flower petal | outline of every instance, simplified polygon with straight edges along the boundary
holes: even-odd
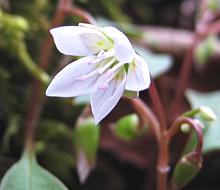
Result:
[[[146,61],[140,56],[136,54],[135,53],[134,61],[129,64],[129,66],[127,75],[127,79],[125,88],[126,90],[135,91],[140,91],[148,88],[150,84],[150,75],[148,65]]]
[[[115,48],[115,55],[119,62],[130,63],[133,58],[135,52],[134,51],[130,42],[126,36],[120,31],[117,29],[113,27],[104,27],[103,31],[105,32],[107,36],[109,36],[113,39]]]
[[[110,82],[108,87],[106,88],[99,88],[94,92],[91,95],[90,99],[92,111],[94,118],[95,122],[98,123],[115,107],[118,102],[120,98],[123,94],[126,81],[126,73],[124,69],[120,74],[120,76]],[[98,84],[105,83],[106,79],[106,76],[102,76],[97,82]]]
[[[102,27],[99,27],[99,26],[86,23],[79,23],[78,26],[80,27],[84,27],[93,29],[101,31],[102,29]]]
[[[81,56],[85,56],[98,53],[99,52],[104,49],[104,50],[108,48],[111,44],[110,43],[104,35],[100,32],[94,29],[90,28],[74,26],[62,26],[64,27],[60,27],[52,29],[50,31],[54,39],[57,49],[62,53],[68,55]]]
[[[82,94],[86,94],[90,93],[93,89],[98,78],[98,71],[95,64],[91,64],[90,62],[94,60],[96,56],[87,56],[69,64],[56,75],[48,87],[46,91],[46,95],[48,96],[65,97],[72,97],[77,96]],[[83,77],[87,74],[92,72],[96,72],[97,69],[97,73],[95,73],[90,77],[83,79]]]

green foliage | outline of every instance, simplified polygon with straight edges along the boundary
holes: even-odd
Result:
[[[25,34],[29,27],[26,19],[23,17],[15,15],[11,15],[4,12],[0,10],[0,48],[3,48],[7,49],[8,52],[11,53],[11,48],[16,48],[17,50],[16,46],[20,43],[23,43],[24,38]]]
[[[41,167],[38,164],[35,158],[32,154],[25,152],[20,160],[10,168],[3,178],[1,183],[0,190],[40,190],[38,189],[45,190],[51,189],[56,190],[67,190],[67,188],[58,179]]]

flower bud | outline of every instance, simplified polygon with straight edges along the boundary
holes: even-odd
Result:
[[[179,189],[186,185],[189,182],[195,177],[200,170],[201,168],[202,163],[202,159],[201,155],[195,152],[193,152],[183,156],[181,160],[178,162],[174,170],[172,178],[172,185],[177,189]]]
[[[215,121],[216,120],[216,116],[212,110],[213,109],[209,109],[211,108],[205,106],[201,106],[199,109],[199,114],[204,120],[209,121]]]
[[[190,128],[189,124],[183,123],[185,124],[182,124],[180,128],[183,133],[189,133],[191,128]]]
[[[95,164],[97,149],[98,149],[99,135],[99,130],[100,128],[95,124],[93,119],[91,118],[81,118],[83,119],[79,119],[76,127],[73,134],[77,160],[76,159],[77,169],[78,173],[80,182],[84,183]]]
[[[124,140],[128,140],[126,141],[132,140],[142,135],[146,130],[145,126],[144,128],[143,128],[139,126],[139,119],[137,115],[135,114],[130,114],[123,117],[116,122],[113,127],[113,130],[118,137]]]

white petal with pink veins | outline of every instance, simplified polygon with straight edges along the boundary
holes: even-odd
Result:
[[[78,96],[78,95],[91,93],[98,78],[98,71],[95,64],[91,64],[91,60],[92,62],[96,56],[89,56],[80,59],[76,61],[69,64],[56,75],[48,87],[46,91],[46,95],[48,96],[65,97],[71,97]]]
[[[120,72],[120,76],[117,76],[110,81],[106,87],[104,84],[103,88],[101,85],[96,91],[91,94],[90,100],[93,114],[95,122],[98,123],[109,113],[111,112],[111,111],[116,105],[120,99],[123,94],[125,86],[126,80],[126,75],[125,70],[121,71]],[[97,84],[101,84],[106,82],[106,76],[102,76],[104,77],[100,77],[99,82],[98,80]]]

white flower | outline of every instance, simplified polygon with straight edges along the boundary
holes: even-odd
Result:
[[[114,27],[105,27],[103,28],[88,24],[80,24],[77,26],[66,26],[55,28],[50,31],[54,39],[57,49],[62,53],[66,55],[80,56],[83,57],[69,64],[56,75],[50,84],[46,92],[46,96],[73,97],[84,94],[90,94],[90,101],[93,115],[96,123],[100,122],[116,105],[123,94],[125,90],[132,91],[140,91],[148,88],[150,83],[150,78],[148,65],[142,57],[136,54],[126,36]]]

